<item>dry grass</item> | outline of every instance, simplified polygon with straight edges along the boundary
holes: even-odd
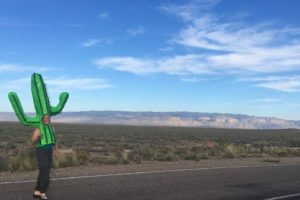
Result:
[[[56,132],[61,151],[60,155],[55,155],[54,160],[54,167],[58,168],[72,166],[94,164],[117,164],[140,163],[143,161],[155,161],[198,160],[214,158],[230,158],[251,157],[276,158],[294,156],[300,156],[300,131],[291,129],[287,130],[248,130],[226,129],[190,128],[164,127],[145,127],[123,126],[85,125],[61,124],[55,124]],[[30,144],[29,139],[33,130],[32,128],[22,126],[17,123],[7,123],[1,122],[0,127],[0,171],[18,171],[31,170],[36,168],[36,163],[34,153],[34,147]]]

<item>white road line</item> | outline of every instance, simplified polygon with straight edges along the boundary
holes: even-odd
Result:
[[[300,196],[300,193],[296,193],[298,194],[292,194],[283,196],[270,198],[264,200],[277,200],[289,198],[294,197]]]
[[[182,169],[168,170],[148,171],[131,172],[125,173],[108,174],[104,174],[85,176],[63,177],[64,178],[55,178],[49,179],[52,181],[67,180],[92,178],[103,177],[123,176],[130,175],[149,174],[164,173],[179,172],[192,171],[211,170],[231,169],[246,168],[251,168],[268,167],[272,167],[291,166],[299,166],[299,164],[278,164],[276,165],[258,165],[242,166],[222,167],[201,168],[190,168]],[[24,181],[14,181],[0,182],[0,185],[15,184],[36,182],[36,180],[26,180]]]

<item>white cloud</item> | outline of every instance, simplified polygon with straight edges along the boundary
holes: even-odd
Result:
[[[171,47],[161,47],[163,48],[159,48],[158,51],[165,52],[173,51],[174,49]]]
[[[18,72],[32,71],[33,72],[43,72],[53,70],[53,68],[46,67],[40,66],[41,67],[35,66],[24,66],[17,64],[0,64],[0,73]]]
[[[46,79],[45,81],[49,86],[57,88],[61,88],[65,90],[94,90],[108,88],[115,87],[109,83],[108,82],[107,80],[99,78],[74,78],[70,79],[62,77],[58,77],[60,78],[50,79]]]
[[[237,74],[241,75],[248,72],[259,73],[284,72],[285,71],[300,70],[300,56],[297,51],[298,47],[294,46],[294,48],[286,47],[282,47],[279,49],[257,49],[247,53],[240,53],[216,54],[218,55],[208,53],[179,55],[165,58],[155,58],[123,57],[106,57],[95,60],[94,63],[100,67],[111,68],[118,71],[124,71],[137,74],[158,73],[164,73],[177,75],[184,74]]]
[[[259,87],[261,87],[275,90],[279,91],[288,92],[299,92],[300,90],[300,79],[295,79],[297,80],[281,81],[275,81],[260,83],[256,85]]]
[[[223,24],[210,17],[206,17],[196,19],[178,34],[172,41],[181,45],[201,49],[206,51],[210,54],[205,64],[209,67],[224,70],[229,70],[233,69],[260,72],[274,72],[296,70],[300,68],[300,40],[295,42],[294,35],[299,36],[300,34],[299,29],[284,28],[280,29],[274,29],[264,24],[250,27],[244,24],[230,23]]]
[[[1,88],[8,89],[16,90],[21,89],[28,87],[29,90],[30,88],[30,78],[20,78],[22,79],[12,80],[14,81],[9,81],[2,83],[1,84]]]
[[[173,38],[173,42],[186,46],[208,50],[227,51],[247,51],[247,49],[252,48],[264,47],[265,45],[273,43],[276,38],[278,42],[278,38],[282,33],[291,32],[298,32],[294,29],[290,29],[286,28],[284,31],[280,29],[278,30],[271,28],[269,24],[264,23],[254,26],[250,26],[246,24],[240,22],[222,23],[221,20],[216,17],[209,15],[205,15],[200,18],[195,19],[193,22],[188,23],[186,27],[179,32],[177,36]]]
[[[177,56],[169,58],[155,59],[142,58],[126,57],[107,57],[98,59],[92,62],[100,68],[111,68],[117,71],[130,72],[130,73],[139,74],[163,73],[175,75],[198,74],[212,74],[213,72],[207,69],[206,66],[201,63],[201,60],[206,59],[201,55],[194,55],[190,54],[192,55]]]
[[[64,78],[66,77],[51,78],[45,77],[44,81],[50,90],[60,92],[64,90],[95,90],[114,87],[114,86],[107,81],[107,80],[99,78]],[[20,78],[22,79],[18,79],[11,81],[4,82],[1,87],[5,89],[22,90],[26,89],[30,90],[31,86],[31,79],[29,78]]]
[[[170,14],[175,14],[179,17],[185,21],[190,21],[196,19],[199,14],[200,13],[204,13],[202,12],[211,8],[217,4],[221,0],[194,0],[189,3],[184,5],[170,4],[165,4],[159,7],[159,9],[163,12]]]
[[[110,39],[90,39],[86,41],[81,43],[80,46],[83,47],[91,47],[101,44],[109,44],[113,41]]]
[[[141,74],[164,73],[172,75],[199,75],[203,74],[222,75],[236,75],[236,77],[245,77],[245,74],[260,75],[264,74],[268,79],[275,78],[268,74],[291,73],[298,74],[300,71],[300,27],[281,26],[272,22],[262,22],[255,24],[247,23],[234,17],[218,16],[210,12],[210,9],[218,3],[218,0],[202,0],[198,1],[192,1],[186,5],[166,4],[160,7],[161,11],[178,17],[183,20],[184,27],[169,40],[173,44],[179,45],[182,47],[189,47],[189,53],[185,54],[166,57],[151,58],[126,56],[124,57],[107,57],[99,58],[93,62],[100,68],[110,68],[117,71],[122,71],[137,74]],[[255,86],[281,91],[290,92],[300,91],[300,80],[295,76],[291,77],[281,77],[277,80],[256,80]],[[133,29],[126,31],[133,36],[145,32],[141,27],[135,30]],[[159,51],[167,51],[172,49],[165,49],[163,48]],[[247,20],[245,15],[241,20]],[[192,79],[185,79],[188,81],[195,81]],[[247,80],[252,83],[254,80]],[[248,12],[246,16],[251,16]]]
[[[161,71],[169,74],[179,75],[190,74],[213,74],[214,72],[205,66],[203,60],[206,60],[205,55],[187,54],[189,55],[185,55],[181,56],[181,55],[159,60],[159,67]]]
[[[89,39],[89,40],[82,43],[81,44],[82,47],[89,47],[94,46],[101,42],[100,40],[94,39]]]
[[[146,31],[145,30],[142,26],[139,27],[131,29],[127,29],[126,31],[129,36],[133,37],[139,35],[145,34]]]
[[[237,81],[255,82],[255,86],[258,87],[270,89],[283,92],[299,92],[300,90],[300,75],[288,75],[284,76],[273,76],[257,77],[253,77],[240,79]]]
[[[242,71],[265,72],[264,73],[296,70],[300,69],[300,28],[294,28],[286,27],[274,28],[273,22],[262,22],[255,25],[251,25],[240,21],[228,21],[224,22],[224,16],[216,16],[206,10],[219,2],[217,1],[193,1],[186,5],[178,5],[172,4],[163,6],[161,10],[167,13],[175,15],[181,18],[185,21],[185,26],[176,36],[172,38],[172,42],[184,46],[190,47],[204,51],[208,56],[204,63],[208,68],[223,71]]]
[[[248,102],[252,103],[275,103],[280,102],[283,100],[276,98],[264,98],[260,99],[255,99]]]
[[[157,68],[157,64],[154,60],[148,59],[139,59],[131,57],[104,57],[106,58],[101,58],[94,61],[92,62],[95,64],[100,68],[111,68],[115,70],[120,71],[129,72],[137,74],[143,74],[156,73],[158,69]]]
[[[16,64],[0,64],[0,73],[12,72],[21,71],[25,71],[23,70],[25,69],[20,66]]]
[[[191,83],[195,83],[205,81],[208,79],[205,79],[197,77],[181,77],[180,80],[184,82]]]
[[[109,17],[110,14],[107,12],[101,12],[100,15],[99,13],[97,17],[101,19],[105,19]]]
[[[248,71],[259,72],[266,72],[264,73],[273,72],[280,72],[285,71],[300,70],[300,43],[292,46],[284,46],[273,48],[264,47],[262,48],[256,48],[246,49],[238,51],[231,53],[226,53],[208,56],[207,64],[216,68],[226,70],[235,69]]]

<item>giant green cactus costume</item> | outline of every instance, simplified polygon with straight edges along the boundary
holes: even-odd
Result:
[[[38,140],[37,147],[44,146],[50,144],[55,144],[56,139],[52,129],[51,125],[43,124],[42,119],[44,115],[52,116],[60,113],[63,109],[68,99],[69,95],[68,93],[64,92],[60,94],[59,101],[58,105],[55,107],[51,107],[45,84],[41,75],[33,72],[31,79],[31,89],[35,108],[36,112],[36,116],[34,117],[25,116],[22,106],[18,97],[15,92],[10,92],[8,96],[10,101],[17,116],[20,122],[25,125],[36,127],[40,129],[41,136],[39,142]]]

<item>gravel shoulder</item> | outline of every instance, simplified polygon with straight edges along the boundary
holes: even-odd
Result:
[[[248,166],[280,165],[300,165],[300,157],[286,157],[284,158],[249,158],[227,159],[213,159],[197,161],[181,161],[163,162],[151,161],[143,162],[140,164],[114,165],[83,166],[63,168],[59,169],[52,169],[51,174],[51,178],[60,178],[80,176],[88,176],[99,175],[112,174],[125,173],[140,172],[153,171],[170,170],[187,169],[202,168],[225,167]],[[0,182],[20,181],[35,180],[37,176],[38,172],[36,169],[35,171],[21,172],[0,172]]]

